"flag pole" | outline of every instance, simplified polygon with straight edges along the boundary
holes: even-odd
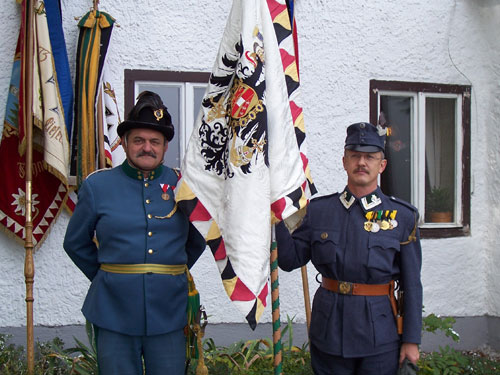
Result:
[[[25,56],[23,69],[25,73],[24,102],[24,109],[22,114],[26,128],[26,171],[25,180],[26,184],[25,215],[25,260],[24,269],[26,289],[27,333],[27,353],[28,375],[34,374],[34,339],[33,304],[34,300],[33,295],[34,273],[33,245],[32,234],[33,229],[32,214],[32,160],[33,150],[32,146],[33,134],[33,110],[32,106],[33,86],[33,61],[34,57],[33,44],[33,27],[34,23],[33,6],[31,0],[25,0],[27,23],[27,32],[25,48]]]
[[[104,140],[103,109],[103,104],[102,91],[100,85],[102,84],[100,80],[98,85],[97,112],[97,118],[96,125],[97,123],[98,146],[98,162],[97,169],[101,169],[106,167],[105,156]]]
[[[307,331],[309,335],[310,322],[311,320],[311,307],[309,289],[307,270],[306,266],[302,266],[301,268],[302,284],[303,288],[304,300],[306,319]]]
[[[274,372],[274,375],[279,375],[283,374],[282,369],[282,351],[281,338],[280,319],[279,296],[278,262],[278,252],[275,234],[275,226],[272,224],[272,231],[271,254],[270,258],[271,270],[271,285],[272,307],[273,335]]]

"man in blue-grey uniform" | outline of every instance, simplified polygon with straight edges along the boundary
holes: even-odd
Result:
[[[84,316],[96,327],[98,364],[101,374],[143,375],[143,361],[148,375],[184,374],[186,351],[184,329],[187,323],[186,311],[188,296],[187,269],[193,265],[205,248],[205,241],[177,206],[174,199],[174,192],[178,179],[176,171],[163,165],[163,158],[175,131],[169,114],[158,94],[146,91],[139,95],[138,100],[125,121],[119,125],[118,131],[127,159],[121,166],[96,172],[88,176],[79,189],[77,205],[69,223],[64,241],[64,249],[81,271],[92,281],[82,309]]]
[[[368,123],[357,123],[348,126],[343,159],[343,165],[347,175],[347,185],[343,192],[312,199],[302,224],[291,235],[283,223],[276,227],[276,236],[279,250],[278,263],[283,270],[290,271],[306,264],[310,259],[321,276],[321,284],[314,297],[310,330],[311,357],[314,374],[357,375],[394,375],[405,359],[413,363],[418,361],[422,321],[421,250],[417,224],[418,212],[413,206],[396,198],[384,195],[378,186],[378,177],[385,169],[387,161],[384,157],[386,130]],[[400,297],[397,301],[394,294]]]

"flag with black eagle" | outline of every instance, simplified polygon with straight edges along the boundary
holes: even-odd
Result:
[[[176,199],[180,207],[206,239],[219,269],[224,287],[229,297],[243,313],[251,327],[255,328],[267,303],[271,233],[271,224],[284,220],[292,227],[298,223],[311,195],[316,192],[310,176],[305,147],[305,133],[302,107],[299,95],[298,57],[296,51],[296,34],[289,1],[265,0],[234,0],[218,54],[194,129],[181,167],[182,177],[176,190]]]

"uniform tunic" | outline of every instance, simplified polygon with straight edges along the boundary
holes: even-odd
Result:
[[[84,316],[91,322],[99,327],[124,334],[141,336],[163,334],[183,328],[187,323],[186,313],[188,290],[186,275],[142,274],[125,274],[109,273],[100,269],[100,264],[141,264],[145,263],[192,266],[205,248],[205,241],[180,210],[176,210],[173,191],[178,180],[177,175],[172,169],[160,165],[145,181],[141,172],[133,168],[125,161],[121,166],[91,174],[83,183],[79,191],[77,205],[69,223],[64,242],[65,250],[80,270],[92,281],[82,309]]]
[[[357,199],[346,188],[344,192],[318,198],[311,201],[302,225],[291,236],[283,223],[276,227],[279,266],[286,271],[301,267],[310,260],[321,275],[335,280],[366,284],[384,284],[397,279],[404,294],[404,328],[402,338],[398,335],[395,320],[388,296],[362,296],[337,294],[320,286],[316,292],[313,303],[310,331],[310,341],[320,350],[329,354],[349,358],[370,356],[397,349],[400,342],[421,343],[422,289],[420,278],[421,260],[421,250],[418,231],[416,227],[418,214],[415,208],[407,203],[384,195],[379,188],[367,196]],[[394,228],[376,232],[368,231],[363,226],[372,211],[385,215],[395,211],[396,224]]]

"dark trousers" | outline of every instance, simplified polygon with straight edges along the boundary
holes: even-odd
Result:
[[[143,361],[144,359],[145,375],[183,375],[185,368],[186,343],[183,329],[161,335],[147,336],[130,336],[100,328],[97,328],[97,350],[99,369],[99,375],[143,375]]]
[[[325,353],[320,350],[315,346],[311,344],[310,350],[311,352],[311,363],[315,375],[396,375],[398,369],[399,357],[399,349],[377,355],[357,358],[346,358]]]

